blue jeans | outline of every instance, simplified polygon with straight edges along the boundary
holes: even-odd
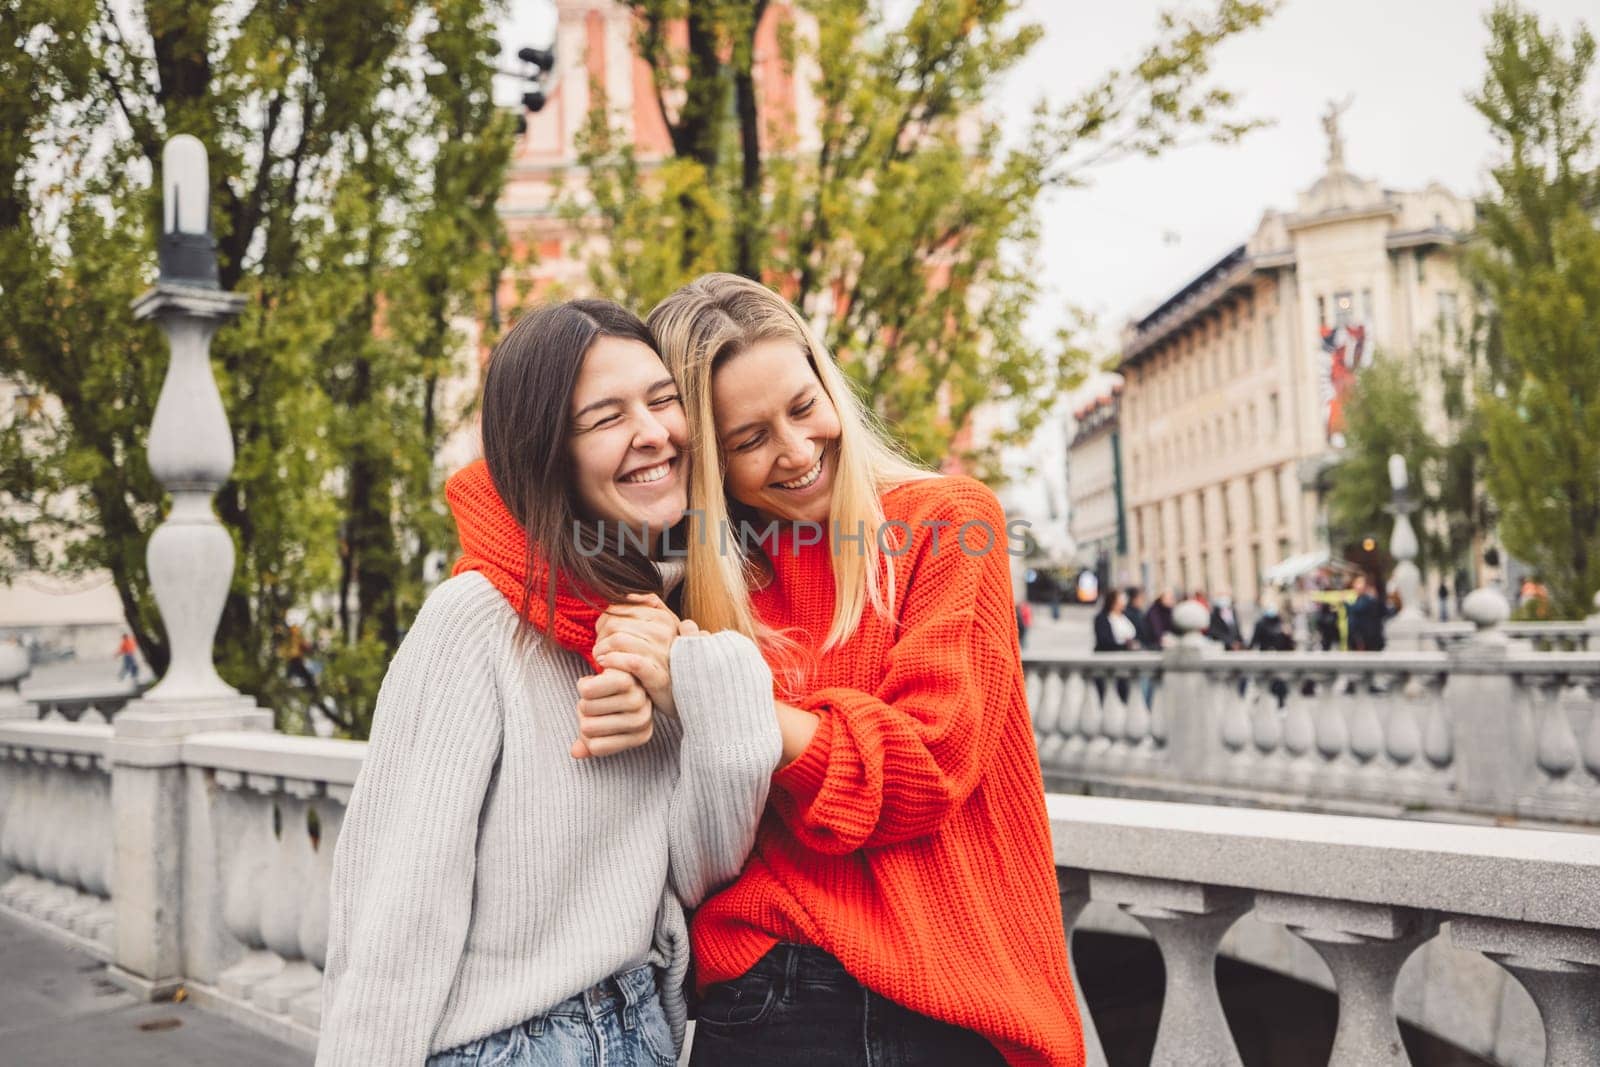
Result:
[[[647,965],[611,977],[544,1013],[488,1037],[430,1056],[426,1067],[674,1067],[677,1058],[652,967]]]
[[[916,1013],[862,986],[830,954],[811,946],[779,944],[739,978],[709,986],[698,1013],[689,1067],[1002,1067],[1006,1064],[992,1045],[978,1033]]]

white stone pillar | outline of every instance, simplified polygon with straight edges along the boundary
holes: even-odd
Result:
[[[1389,509],[1395,520],[1390,543],[1390,552],[1397,562],[1391,577],[1391,584],[1401,598],[1401,608],[1396,617],[1388,623],[1386,630],[1386,647],[1398,650],[1422,650],[1424,641],[1422,630],[1426,621],[1420,609],[1423,592],[1421,573],[1415,561],[1421,549],[1409,516],[1417,507],[1411,496],[1404,458],[1397,454],[1389,457],[1389,470],[1394,499]]]
[[[0,642],[0,720],[31,720],[36,717],[32,706],[20,695],[20,684],[31,672],[31,664],[26,649],[14,642]]]
[[[184,788],[181,761],[182,737],[202,730],[271,729],[273,717],[221,680],[214,667],[213,643],[233,574],[234,554],[231,537],[212,512],[212,497],[230,475],[234,459],[231,433],[210,364],[210,343],[217,330],[239,314],[247,299],[217,289],[213,243],[208,231],[209,181],[204,147],[192,136],[170,138],[163,155],[166,231],[161,241],[159,283],[132,303],[136,319],[154,319],[168,338],[172,358],[154,414],[148,445],[150,469],[173,497],[172,511],[151,537],[147,552],[150,578],[172,655],[163,680],[117,716],[110,746],[115,851],[112,897],[115,909],[115,961],[110,974],[124,985],[148,997],[163,997],[182,982],[182,952]]]

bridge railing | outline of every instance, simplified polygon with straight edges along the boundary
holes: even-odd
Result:
[[[1294,972],[1286,943],[1301,942],[1319,956],[1340,1008],[1330,1064],[1406,1063],[1397,1016],[1497,1063],[1600,1065],[1600,1030],[1593,1021],[1600,998],[1600,836],[1585,834],[1055,795],[1048,800],[1067,927],[1074,929],[1088,908],[1111,909],[1156,942],[1167,977],[1152,1065],[1239,1064],[1239,1053],[1219,1000],[1214,967],[1219,951]],[[1427,959],[1406,968],[1420,948]]]
[[[1531,652],[1506,637],[1493,617],[1446,652],[1314,653],[1226,652],[1199,637],[1202,618],[1179,608],[1184,636],[1168,651],[1027,657],[1025,668],[1036,737],[1047,782],[1057,788],[1178,799],[1250,802],[1354,812],[1415,812],[1600,824],[1600,652]]]

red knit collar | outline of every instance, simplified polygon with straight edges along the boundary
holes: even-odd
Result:
[[[480,572],[506,597],[514,609],[521,608],[529,571],[527,534],[498,494],[484,461],[480,459],[454,473],[446,483],[445,496],[455,518],[463,553],[451,573]],[[560,645],[584,657],[596,670],[592,655],[598,618],[604,607],[598,596],[590,595],[563,576],[557,583],[556,612],[553,631],[548,620],[548,566],[541,552],[535,551],[532,560],[532,594],[525,609],[528,621],[542,633],[550,632]]]

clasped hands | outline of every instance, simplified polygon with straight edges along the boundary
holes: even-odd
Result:
[[[631,594],[623,601],[612,605],[598,618],[593,656],[601,671],[578,681],[579,736],[570,753],[576,759],[614,754],[646,744],[653,735],[655,710],[675,716],[670,673],[670,651],[673,640],[701,632],[692,620],[680,620],[656,594]]]

